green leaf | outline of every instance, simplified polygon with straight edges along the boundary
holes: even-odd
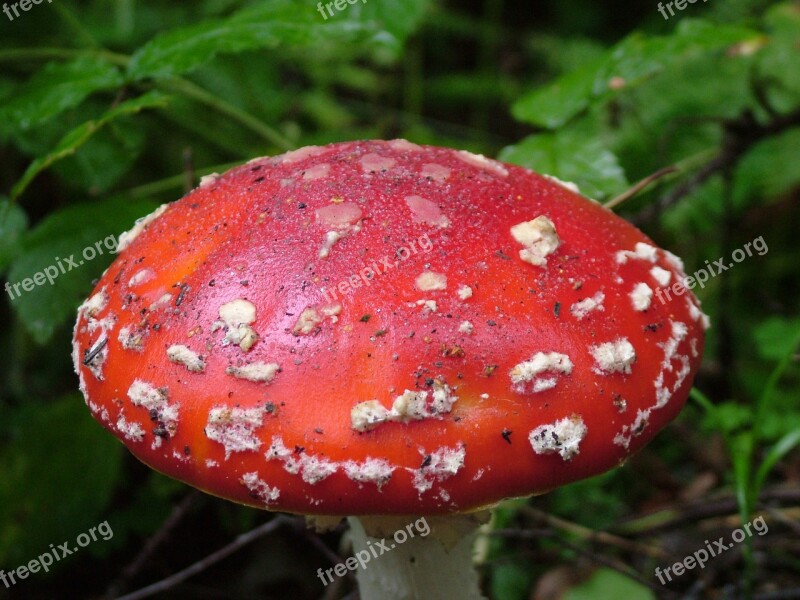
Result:
[[[348,5],[343,12],[351,21],[359,21],[374,31],[371,41],[377,47],[383,49],[386,53],[385,60],[391,60],[398,57],[406,39],[415,29],[431,4],[431,0],[393,0],[388,2],[381,0],[362,0],[352,6]],[[331,23],[335,22],[341,16],[334,10],[334,17],[327,20]]]
[[[15,91],[12,98],[5,98],[0,109],[0,135],[6,135],[10,132],[29,129],[65,111],[78,105],[91,94],[97,91],[117,88],[123,84],[123,77],[115,66],[100,58],[84,57],[65,63],[48,63],[25,84]]]
[[[15,295],[11,303],[19,319],[37,343],[44,344],[50,339],[58,327],[74,317],[76,309],[91,289],[91,282],[112,260],[118,234],[130,228],[136,219],[153,211],[156,205],[150,202],[121,200],[115,200],[103,203],[75,205],[51,214],[24,237],[21,251],[12,264],[8,277]],[[45,277],[48,271],[51,275],[50,280]],[[70,260],[76,265],[70,267]]]
[[[664,145],[669,147],[660,152],[662,161],[677,162],[719,143],[722,137],[721,119],[735,119],[754,104],[751,81],[752,57],[738,55],[722,56],[704,55],[690,57],[674,64],[653,76],[646,85],[639,86],[626,97],[625,101],[635,103],[635,125],[638,136],[647,138],[668,135],[669,143]],[[691,81],[693,85],[687,86],[686,81]]]
[[[783,348],[785,352],[778,363],[770,374],[766,384],[756,403],[756,412],[753,421],[753,430],[759,438],[763,434],[762,429],[764,416],[777,391],[779,383],[783,375],[792,364],[794,356],[800,344],[800,327],[796,327],[796,323],[792,323],[796,328],[792,332],[791,342]]]
[[[555,32],[549,33],[538,30],[525,40],[525,47],[531,55],[531,59],[547,67],[547,71],[555,74],[572,72],[581,68],[605,55],[607,48],[603,46],[597,41],[588,37],[574,37]]]
[[[723,402],[716,405],[716,410],[704,420],[704,427],[714,430],[718,430],[727,434],[741,429],[749,425],[752,420],[753,412],[751,407],[733,402]]]
[[[761,429],[763,441],[773,443],[793,431],[800,431],[800,411],[795,410],[797,395],[797,386],[790,384],[781,389],[776,390],[774,403],[776,410],[765,412]]]
[[[512,115],[518,120],[549,129],[555,129],[563,125],[587,107],[594,96],[599,96],[604,90],[595,90],[595,80],[608,62],[608,57],[603,57],[561,77],[554,83],[524,95],[512,105]]]
[[[757,496],[759,492],[762,488],[767,477],[776,464],[791,451],[800,444],[800,429],[789,432],[780,439],[775,445],[771,447],[760,466],[758,468],[754,479],[753,488],[754,495]]]
[[[785,93],[788,98],[781,98],[781,105],[774,107],[780,110],[789,110],[800,98],[800,69],[787,67],[791,65],[797,65],[800,60],[800,46],[796,43],[800,36],[800,10],[795,3],[786,2],[777,4],[769,9],[765,17],[765,22],[770,35],[767,43],[759,52],[759,65],[758,74],[765,83],[771,100],[778,94]]]
[[[591,578],[572,588],[563,596],[564,600],[618,600],[622,598],[626,600],[653,600],[657,598],[650,589],[612,569],[600,568],[592,574]]]
[[[119,119],[97,132],[90,140],[73,155],[56,164],[53,169],[61,178],[79,189],[95,194],[105,191],[125,175],[140,155],[145,143],[145,133],[141,123],[132,119]]]
[[[144,109],[166,106],[168,97],[158,92],[149,92],[137,98],[121,103],[108,111],[99,119],[88,121],[73,129],[62,138],[53,151],[43,157],[39,157],[31,163],[21,178],[13,187],[11,193],[12,201],[20,196],[34,178],[41,172],[56,162],[74,154],[78,149],[89,141],[94,134],[107,124],[120,117],[136,113]]]
[[[340,20],[330,19],[326,22],[311,3],[294,0],[272,0],[242,10],[227,19],[209,21],[169,31],[157,36],[134,53],[129,64],[128,76],[136,81],[149,77],[164,78],[186,73],[210,61],[219,54],[228,54],[264,48],[274,48],[284,44],[302,46],[312,45],[324,40],[330,43],[341,43],[349,39],[353,39],[366,32],[366,28],[361,24],[352,20]]]
[[[737,501],[740,516],[744,522],[749,519],[754,505],[755,498],[752,494],[751,480],[753,451],[755,446],[754,439],[752,432],[748,431],[734,436],[728,437],[727,442],[728,450],[734,469],[734,476]]]
[[[10,444],[0,450],[0,521],[5,525],[0,532],[0,564],[7,566],[22,564],[49,550],[50,545],[69,541],[71,549],[77,536],[106,520],[103,511],[107,506],[119,477],[123,447],[93,420],[79,395],[71,395],[45,405],[30,401],[11,413]],[[69,561],[65,558],[63,566],[69,568]],[[103,544],[99,535],[96,544]]]
[[[320,130],[342,130],[353,125],[354,118],[343,104],[339,102],[333,97],[321,90],[317,92],[309,92],[303,95],[302,105],[303,111],[315,124]]]
[[[791,190],[800,184],[800,163],[796,158],[797,150],[800,146],[800,128],[794,128],[766,139],[750,150],[739,163],[735,175],[736,206],[746,206],[748,200],[753,198],[762,199],[773,199]]]
[[[691,195],[691,201],[677,203],[668,208],[662,216],[663,227],[674,234],[679,234],[683,232],[690,232],[696,234],[706,234],[718,224],[724,211],[723,204],[723,184],[721,178],[716,177],[709,180],[694,190]]]
[[[539,173],[552,175],[562,180],[576,183],[583,194],[589,197],[600,199],[620,193],[629,186],[624,173],[614,153],[609,150],[598,137],[574,130],[566,130],[556,133],[548,133],[529,136],[517,144],[503,149],[499,155],[500,159],[526,167]]]
[[[759,356],[764,359],[777,362],[793,351],[795,342],[793,332],[800,331],[800,319],[791,320],[779,317],[772,317],[759,324],[754,333],[754,338],[756,350]]]
[[[28,219],[26,214],[18,205],[10,205],[6,198],[0,201],[0,273],[4,270],[18,250],[20,240],[23,233],[27,228],[28,224]]]
[[[683,19],[673,34],[666,36],[648,37],[636,32],[609,50],[605,56],[576,71],[566,74],[547,87],[535,90],[519,99],[512,108],[513,116],[519,120],[554,130],[566,123],[594,102],[603,101],[622,90],[628,90],[641,84],[660,71],[674,64],[703,53],[715,53],[733,44],[757,37],[755,32],[742,27],[720,25],[698,20]]]

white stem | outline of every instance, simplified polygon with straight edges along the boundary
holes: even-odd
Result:
[[[473,546],[482,518],[475,515],[456,515],[444,517],[359,517],[349,518],[354,554],[360,565],[356,572],[360,594],[362,600],[484,600],[479,589],[479,579],[473,564]]]

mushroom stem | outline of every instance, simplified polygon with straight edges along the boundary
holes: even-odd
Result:
[[[357,573],[361,600],[451,600],[456,597],[462,600],[486,600],[479,590],[479,579],[473,563],[473,547],[480,525],[486,520],[483,513],[436,517],[349,517],[349,522],[355,559],[370,557],[360,563]]]

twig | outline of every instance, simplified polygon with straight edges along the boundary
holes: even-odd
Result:
[[[503,529],[493,530],[487,533],[489,536],[493,536],[505,538],[524,539],[536,539],[552,537],[553,535],[553,530],[549,528],[545,529]]]
[[[729,159],[723,154],[719,154],[684,182],[676,186],[669,192],[652,204],[643,209],[633,220],[636,223],[645,223],[650,221],[659,213],[670,206],[677,203],[682,198],[689,195],[701,186],[721,169]]]
[[[91,33],[88,28],[81,23],[80,19],[77,18],[70,9],[59,3],[57,3],[53,8],[61,17],[69,28],[73,30],[81,44],[85,45],[92,49],[100,49],[100,45]]]
[[[284,151],[294,148],[294,144],[280,132],[254,116],[188,80],[180,78],[175,78],[170,80],[161,80],[156,83],[156,87],[165,91],[182,95],[188,98],[213,109],[257,134],[270,143]]]
[[[800,522],[793,519],[785,513],[771,507],[768,507],[764,510],[772,517],[794,531],[800,537]]]
[[[648,206],[631,220],[636,224],[648,223],[665,209],[674,204],[684,197],[690,194],[718,172],[726,170],[732,172],[742,158],[751,148],[764,139],[770,136],[800,125],[800,110],[773,119],[764,124],[758,122],[751,111],[747,111],[738,118],[723,121],[723,138],[721,152],[685,182],[679,185],[654,203]]]
[[[328,560],[330,564],[336,564],[343,561],[343,559],[340,555],[333,551],[324,543],[322,541],[317,534],[308,528],[305,523],[299,521],[296,525],[296,529],[307,541],[324,555]],[[348,575],[352,577],[352,572],[348,570]]]
[[[149,198],[167,191],[180,188],[185,182],[185,173],[172,176],[135,187],[120,191],[119,194],[130,198]],[[221,172],[226,171],[234,167],[241,165],[241,161],[205,167],[196,171],[195,176],[201,176],[210,174],[214,172]]]
[[[553,528],[563,530],[578,536],[584,540],[597,542],[618,547],[628,551],[659,559],[671,559],[670,555],[661,549],[623,538],[616,535],[601,531],[597,531],[589,528],[560,518],[530,506],[524,506],[520,508],[520,512],[536,520],[545,522]]]
[[[701,576],[691,585],[689,589],[685,592],[683,600],[693,600],[701,598],[701,594],[708,586],[708,575],[704,576],[706,577]]]
[[[606,209],[612,209],[629,199],[633,197],[652,183],[666,175],[678,171],[677,167],[673,165],[660,169],[654,173],[642,179],[630,188],[603,205]]]
[[[788,589],[772,592],[767,592],[754,596],[754,600],[796,600],[800,599],[800,588],[794,588],[792,589]]]
[[[118,598],[115,600],[141,600],[166,591],[176,586],[221,561],[245,546],[271,533],[281,526],[291,523],[294,519],[284,515],[279,515],[268,522],[246,533],[239,535],[234,541],[208,556],[185,569],[156,583],[124,596]]]
[[[614,527],[614,531],[619,534],[645,537],[671,530],[703,519],[733,514],[738,514],[738,501],[735,495],[730,494],[711,500],[704,498],[682,504],[624,522]],[[794,505],[800,502],[800,490],[777,488],[763,491],[759,497],[759,503],[776,502]]]
[[[129,56],[104,50],[46,47],[40,48],[31,48],[9,49],[0,51],[0,63],[9,62],[35,61],[79,58],[87,56],[101,58],[121,67],[126,67],[129,62]]]
[[[195,490],[186,495],[178,505],[174,507],[172,511],[160,528],[145,544],[142,549],[132,562],[123,569],[120,577],[109,586],[105,597],[112,598],[121,592],[129,581],[137,575],[156,550],[168,538],[175,528],[186,515],[193,504],[201,495],[199,491]]]
[[[342,592],[342,588],[347,580],[343,578],[336,577],[332,583],[325,587],[325,590],[320,600],[345,600],[339,598]]]
[[[561,536],[555,535],[558,542],[571,549],[585,556],[592,561],[612,569],[627,577],[632,579],[652,590],[658,593],[659,597],[678,598],[678,594],[654,583],[636,573],[625,564],[613,559],[602,556],[571,542]]]

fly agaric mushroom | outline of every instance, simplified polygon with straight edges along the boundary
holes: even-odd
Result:
[[[87,404],[96,419],[150,467],[220,497],[263,509],[313,515],[364,516],[367,533],[355,522],[356,549],[365,549],[371,535],[420,516],[468,514],[507,498],[541,493],[620,465],[680,412],[700,362],[706,321],[693,294],[681,286],[685,276],[679,258],[657,247],[633,226],[556,179],[470,153],[394,140],[341,143],[257,159],[224,174],[204,177],[196,190],[145,218],[120,239],[120,254],[77,313],[73,358]],[[425,581],[425,598],[480,598],[469,561],[473,528],[442,545],[417,536],[391,552],[408,559],[396,570],[380,567],[393,561],[375,560],[359,576],[364,597],[403,598]],[[440,519],[433,532],[445,539]]]

